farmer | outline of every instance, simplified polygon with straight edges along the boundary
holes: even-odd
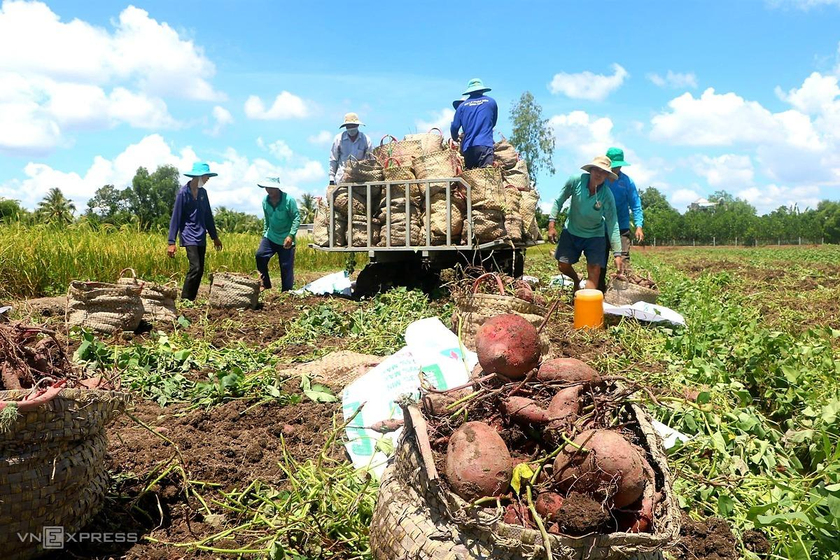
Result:
[[[638,243],[644,240],[643,227],[643,212],[640,197],[634,182],[629,176],[622,172],[622,167],[631,165],[624,160],[624,152],[621,148],[610,147],[605,155],[610,159],[612,171],[618,176],[616,180],[607,180],[606,184],[610,189],[615,200],[617,219],[621,240],[621,258],[619,272],[623,272],[629,262],[631,241],[629,213],[632,209],[635,228],[635,238]]]
[[[216,250],[222,250],[222,243],[218,235],[207,193],[204,186],[211,177],[216,177],[217,173],[211,172],[208,163],[196,162],[190,171],[183,174],[191,179],[176,194],[168,236],[168,257],[174,258],[176,251],[176,238],[180,232],[180,245],[185,248],[189,263],[189,269],[186,275],[181,295],[182,299],[194,301],[203,276],[208,232]]]
[[[548,235],[551,242],[557,241],[555,221],[565,201],[571,199],[565,226],[560,236],[555,253],[560,272],[572,279],[575,292],[579,288],[580,280],[572,265],[579,261],[582,252],[586,257],[587,263],[587,288],[596,289],[601,271],[607,266],[607,241],[604,235],[605,227],[610,234],[610,243],[618,266],[621,255],[621,245],[615,207],[615,203],[611,190],[603,184],[608,177],[615,181],[617,177],[611,170],[609,157],[603,156],[596,156],[591,163],[581,166],[585,173],[571,176],[553,205],[549,217]]]
[[[295,199],[287,193],[282,191],[278,180],[274,178],[268,178],[258,183],[258,186],[265,189],[267,194],[262,204],[264,213],[264,225],[263,236],[255,255],[257,268],[260,274],[262,289],[272,289],[268,268],[269,260],[277,253],[280,264],[282,291],[288,291],[292,289],[294,282],[295,239],[300,223],[300,216]]]
[[[356,113],[346,113],[344,121],[339,128],[346,128],[334,138],[330,154],[330,161],[329,184],[334,185],[341,182],[343,177],[346,163],[351,156],[359,161],[372,157],[372,143],[368,136],[361,132],[358,128],[363,124]]]
[[[484,86],[482,81],[476,78],[469,81],[467,88],[462,94],[470,96],[457,106],[454,118],[450,128],[450,133],[453,140],[459,139],[459,130],[463,127],[463,139],[461,143],[461,151],[464,157],[466,169],[492,166],[494,161],[494,146],[493,133],[498,117],[498,109],[495,100],[485,95],[491,89]]]

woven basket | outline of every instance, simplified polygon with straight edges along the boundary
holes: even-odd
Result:
[[[537,208],[539,200],[539,193],[535,190],[529,190],[527,191],[522,191],[521,193],[520,214],[522,218],[525,229],[529,229],[532,221],[535,221]]]
[[[152,323],[159,321],[173,321],[177,317],[175,301],[178,292],[174,282],[163,284],[145,281],[137,278],[135,271],[129,268],[122,270],[116,284],[140,287],[141,302],[144,310],[143,320]],[[126,272],[130,272],[132,276],[122,276]]]
[[[507,235],[505,229],[505,215],[502,209],[490,209],[473,206],[472,211],[472,233],[476,242],[481,243],[507,239]]]
[[[473,207],[480,206],[487,209],[500,210],[505,206],[505,194],[502,179],[502,173],[500,169],[495,167],[488,167],[484,168],[476,168],[464,171],[460,177],[471,186],[471,198]]]
[[[494,163],[499,165],[505,169],[513,169],[519,159],[516,149],[507,140],[501,133],[502,140],[494,144]]]
[[[342,182],[352,184],[379,181],[383,181],[383,174],[382,165],[375,159],[370,159],[358,160],[351,155],[345,164]],[[381,187],[372,187],[372,193],[378,196]]]
[[[410,164],[413,158],[408,158],[400,159],[391,157],[387,160],[383,167],[384,181],[408,181],[416,178]],[[412,202],[419,205],[423,204],[421,200],[425,191],[419,185],[411,182],[408,186],[408,192]],[[392,198],[404,198],[406,191],[406,185],[396,185],[390,187],[390,194]],[[383,202],[386,197],[386,193],[383,188],[382,195]],[[408,161],[408,164],[403,164],[402,161]]]
[[[417,179],[430,179],[455,177],[459,168],[459,162],[457,152],[450,149],[447,149],[421,156],[414,159],[413,164],[415,175]],[[430,190],[430,194],[434,195],[445,190],[446,186],[445,182],[441,183],[430,183],[428,186]],[[425,196],[425,190],[422,195]]]
[[[641,301],[653,304],[657,302],[659,295],[659,291],[620,280],[614,279],[611,285],[605,294],[604,300],[609,304],[618,306],[629,305]]]
[[[316,203],[315,216],[313,222],[313,241],[316,245],[324,247],[329,246],[329,231],[328,227],[329,217],[329,209],[327,203],[319,197]],[[340,220],[340,214],[337,210],[333,223],[334,239],[334,247],[346,246],[346,219]]]
[[[260,281],[252,276],[239,273],[220,272],[212,275],[209,299],[208,304],[213,308],[236,309],[253,309],[257,307],[259,296]]]
[[[420,155],[427,155],[444,150],[444,140],[442,131],[437,127],[430,129],[428,133],[410,134],[404,137],[404,141],[418,141],[420,144]]]
[[[401,558],[440,559],[454,560],[491,559],[528,560],[547,557],[540,532],[502,522],[497,511],[483,508],[475,508],[447,489],[437,472],[429,443],[426,422],[416,406],[404,407],[405,428],[399,441],[393,462],[384,475],[371,525],[370,540],[373,556],[378,560]],[[638,431],[664,497],[658,505],[655,514],[652,533],[615,533],[574,537],[549,534],[553,558],[559,560],[643,560],[661,559],[661,550],[675,543],[679,536],[680,516],[664,451],[646,412],[632,404],[629,411],[638,424]]]
[[[63,527],[66,534],[78,531],[101,509],[108,484],[108,476],[105,460],[107,445],[104,429],[108,422],[123,410],[130,401],[130,395],[117,392],[81,389],[64,389],[58,396],[34,409],[20,413],[8,430],[0,434],[0,550],[4,559],[23,560],[43,554],[42,545],[33,541],[22,542],[17,534],[42,536],[44,527]],[[0,391],[0,401],[19,401],[31,391]]]
[[[370,225],[370,239],[368,235],[368,223],[365,218],[358,219],[354,217],[350,234],[352,238],[351,246],[356,247],[376,246],[380,242],[381,236],[381,224],[378,218],[371,218]]]
[[[522,242],[524,235],[523,219],[520,213],[522,198],[520,191],[514,187],[509,186],[504,189],[505,193],[505,229],[508,236],[515,243]]]
[[[430,212],[429,221],[431,228],[431,245],[437,245],[447,244],[447,200],[445,192],[440,192],[430,197]],[[464,196],[459,192],[450,195],[451,227],[451,244],[457,244],[461,242],[467,210]]]
[[[506,186],[511,185],[522,191],[527,191],[531,189],[530,178],[525,160],[519,160],[512,168],[503,170],[503,182]]]
[[[391,199],[390,218],[390,224],[391,246],[406,246],[406,214],[405,197]],[[409,243],[412,246],[424,244],[423,225],[422,214],[419,207],[410,200],[408,218],[410,224]],[[380,238],[377,245],[385,247],[387,243],[386,234],[387,217],[385,200],[380,205],[378,220],[381,225]]]
[[[95,282],[72,281],[68,289],[66,313],[65,318],[69,326],[78,326],[111,335],[124,331],[133,331],[138,328],[144,313],[139,286],[134,286]]]

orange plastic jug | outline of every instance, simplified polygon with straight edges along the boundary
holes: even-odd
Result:
[[[603,293],[595,289],[583,289],[576,292],[574,300],[574,329],[591,328],[602,328],[604,324],[603,301]]]

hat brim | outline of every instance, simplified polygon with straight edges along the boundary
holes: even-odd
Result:
[[[483,87],[478,87],[480,88],[476,88],[468,89],[461,94],[464,95],[468,95],[472,93],[479,92],[484,92],[491,91],[491,88]]]
[[[365,124],[361,122],[345,122],[339,126],[339,128],[343,128],[349,125],[353,125],[362,126]]]
[[[269,185],[265,184],[257,183],[258,187],[263,188],[276,188],[282,190],[281,185],[277,183],[276,183]]]
[[[608,169],[603,168],[597,165],[591,163],[585,165],[580,168],[588,173],[593,168],[607,173],[610,177],[614,181],[618,179],[618,177],[615,173]]]
[[[622,160],[619,161],[615,161],[611,162],[611,168],[620,167],[626,167],[632,165]]]
[[[191,172],[186,172],[188,173],[184,173],[185,176],[193,178],[197,177],[201,177],[205,176],[214,177],[218,176],[218,174],[214,172],[203,173],[199,174],[195,174]]]

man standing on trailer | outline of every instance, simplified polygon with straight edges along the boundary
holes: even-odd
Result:
[[[338,127],[346,129],[335,137],[330,154],[329,184],[334,185],[342,182],[346,163],[350,157],[360,161],[372,157],[373,149],[371,141],[368,136],[361,132],[359,128],[363,124],[356,113],[347,113],[344,118],[344,122]]]
[[[450,133],[453,140],[458,140],[460,131],[463,127],[463,138],[461,142],[461,152],[464,157],[466,169],[492,166],[494,161],[494,142],[493,135],[498,116],[498,108],[495,100],[484,94],[491,89],[484,86],[480,79],[476,78],[471,80],[463,94],[470,96],[457,107],[453,121],[450,128]]]
[[[181,297],[191,301],[195,299],[203,276],[207,242],[205,237],[209,234],[214,243],[216,250],[222,250],[222,243],[218,235],[208,197],[204,186],[211,177],[216,177],[217,173],[211,172],[208,163],[196,162],[190,172],[183,173],[191,179],[176,194],[168,236],[168,256],[173,259],[177,249],[175,240],[180,232],[180,245],[185,248],[189,263],[189,269],[184,282]]]

